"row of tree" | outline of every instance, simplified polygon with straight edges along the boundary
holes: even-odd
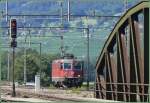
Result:
[[[17,51],[15,57],[15,81],[22,83],[23,83],[24,79],[24,65],[25,65],[24,61],[26,57],[26,62],[27,82],[33,82],[34,80],[35,75],[40,74],[41,74],[41,82],[42,86],[48,86],[50,84],[51,80],[51,64],[53,59],[59,58],[59,54],[54,55],[50,54],[44,54],[40,55],[40,53],[33,49],[27,49],[26,51],[26,55],[24,55],[24,49],[20,49],[22,50]],[[1,55],[1,68],[2,72],[1,74],[2,80],[7,80],[8,72],[8,52],[3,52]],[[10,52],[10,63],[9,61],[10,67],[10,79],[12,76],[12,55]]]
[[[60,58],[60,55],[58,54],[41,54],[34,49],[27,49],[26,52],[26,56],[23,48],[18,51],[16,51],[15,58],[15,81],[21,83],[25,82],[24,81],[24,73],[25,59],[26,57],[26,68],[27,82],[34,82],[35,76],[35,75],[40,74],[41,74],[41,82],[42,86],[49,86],[51,82],[51,64],[54,59]],[[8,51],[7,53],[6,51],[1,53],[1,79],[4,80],[8,80],[8,78],[11,82],[12,74],[12,53],[9,52],[9,60],[10,62],[8,62]],[[89,73],[88,77],[90,81],[94,81],[95,79],[95,71],[94,67],[95,62],[94,60],[90,60],[93,62],[90,62],[88,73]],[[87,63],[88,62],[84,61],[84,80],[85,82],[87,79]],[[10,71],[10,75],[9,73],[10,80],[8,77],[8,63],[9,63]]]

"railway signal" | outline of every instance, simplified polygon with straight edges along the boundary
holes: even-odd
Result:
[[[10,22],[10,30],[11,38],[16,38],[17,36],[17,23],[16,19],[11,19]]]
[[[15,47],[17,47],[17,40],[16,42],[17,34],[17,23],[16,19],[11,19],[10,22],[10,30],[11,44],[10,45],[13,49],[13,60],[12,73],[12,97],[15,97],[16,96],[15,87],[14,73],[15,65],[14,67],[15,61]]]
[[[10,22],[10,31],[11,41],[11,45],[9,46],[13,47],[17,47],[17,41],[16,43],[17,33],[17,23],[16,19],[11,19]]]

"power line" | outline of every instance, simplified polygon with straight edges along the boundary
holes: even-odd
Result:
[[[85,27],[64,27],[60,26],[56,27],[42,27],[38,26],[40,27],[36,26],[38,27],[34,26],[36,27],[26,26],[19,26],[16,28],[21,29],[40,29],[38,28],[42,29],[40,28],[45,29],[88,29]],[[1,26],[0,28],[7,29],[11,28],[8,26]]]

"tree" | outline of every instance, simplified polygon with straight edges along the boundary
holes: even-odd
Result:
[[[1,79],[3,80],[7,80],[7,53],[9,52],[2,52],[1,55]]]
[[[28,83],[29,82],[34,81],[34,77],[37,73],[38,71],[39,73],[39,60],[40,62],[39,58],[39,54],[36,50],[28,49],[27,48],[26,55],[27,53],[26,58],[27,78]],[[23,81],[24,67],[24,60],[25,56],[24,53],[24,49],[20,50],[20,51],[16,53],[15,66],[15,79],[19,81]]]
[[[51,55],[43,54],[41,58],[41,66],[42,70],[40,71],[42,71],[41,76],[41,84],[44,86],[49,86],[49,85],[51,82],[51,73],[52,67],[51,69],[52,66],[51,65],[53,60],[60,57],[60,55],[56,54],[58,55]]]
[[[27,75],[27,82],[33,82],[35,78],[35,74],[36,76],[37,74],[41,74],[41,82],[42,86],[48,86],[50,84],[51,80],[51,62],[55,59],[59,57],[59,55],[46,54],[42,54],[41,57],[41,66],[40,63],[40,54],[35,50],[31,49],[27,49],[26,58],[27,63],[26,61]],[[15,61],[15,77],[16,81],[23,82],[23,78],[24,62],[24,53],[23,55],[24,50],[23,49],[18,52],[17,53]],[[40,69],[41,69],[41,73],[40,73]]]

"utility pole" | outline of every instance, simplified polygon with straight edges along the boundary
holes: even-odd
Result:
[[[70,0],[68,0],[68,23],[70,20]]]
[[[8,65],[7,72],[7,79],[9,82],[10,78],[10,57],[9,48],[8,50],[8,60],[7,64],[8,62],[7,67]],[[6,0],[5,11],[6,17],[6,21],[8,25],[8,0]],[[7,30],[8,32],[9,35],[9,30]]]
[[[27,72],[26,67],[26,57],[27,59],[26,52],[26,43],[27,35],[25,36],[25,40],[24,53],[24,85],[26,85],[27,79],[27,75],[26,77],[27,73],[26,70]],[[25,25],[25,21],[26,21],[24,16],[24,27]]]
[[[28,32],[29,38],[29,42],[28,40],[29,46],[30,48],[31,42],[31,32],[30,27],[29,29],[29,34]],[[29,23],[29,27],[31,26]]]
[[[31,30],[29,28],[29,49],[31,45]]]
[[[61,37],[61,49],[60,47],[61,51],[61,57],[65,56],[64,55],[64,45],[63,38],[63,34],[60,30],[61,34],[60,33]],[[63,2],[61,0],[60,5],[61,8],[60,9],[61,23],[61,27],[63,27]]]
[[[8,0],[6,0],[6,9],[5,7],[6,11],[6,15],[5,13],[6,17],[6,23],[8,20]]]
[[[63,36],[61,36],[61,48],[60,46],[61,52],[61,57],[65,56],[64,55],[64,45],[63,40]]]
[[[85,30],[87,30],[87,90],[89,90],[89,27]]]
[[[9,48],[8,50],[8,56],[7,67],[8,65],[7,72],[7,79],[9,82],[10,78],[10,57]]]
[[[61,22],[61,26],[63,26],[63,2],[61,0],[60,4],[60,8],[61,6],[60,10]]]
[[[26,40],[25,38],[25,42],[24,53],[24,83],[25,85],[27,80],[26,73]]]
[[[41,65],[41,50],[42,52],[41,48],[42,44],[40,42],[40,79],[41,77],[41,73],[42,71],[41,68],[42,70]]]
[[[8,55],[7,68],[7,79],[9,82],[10,78],[10,48],[8,48]],[[8,40],[10,43],[10,38],[8,36]],[[9,35],[9,28],[7,31]]]
[[[27,57],[26,54],[27,56],[27,50],[26,45],[27,41],[27,37],[29,35],[29,48],[31,44],[31,40],[30,39],[31,39],[30,30],[29,28],[29,34],[27,35],[26,34],[25,41],[24,54],[24,84],[26,84],[27,80],[27,69],[26,65],[27,65],[26,61]]]
[[[124,0],[124,12],[128,11],[127,10],[128,2],[127,0]]]

